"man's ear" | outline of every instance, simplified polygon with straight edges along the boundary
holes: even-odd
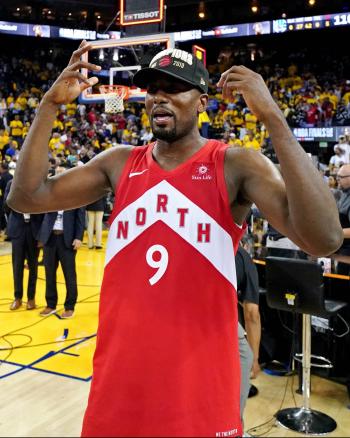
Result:
[[[208,104],[208,98],[209,100],[208,94],[201,94],[199,98],[200,102],[199,103],[198,109],[198,113],[200,113],[204,112],[207,108]]]

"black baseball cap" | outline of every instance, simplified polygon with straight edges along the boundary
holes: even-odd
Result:
[[[208,88],[209,74],[203,63],[196,57],[192,54],[183,50],[172,48],[159,52],[150,62],[149,66],[138,71],[133,78],[133,83],[140,88],[146,88],[150,81],[154,78],[155,72],[161,72],[190,84],[204,93],[208,93]]]

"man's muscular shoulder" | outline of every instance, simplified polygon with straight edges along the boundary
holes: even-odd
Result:
[[[251,191],[251,187],[256,184],[269,173],[269,168],[272,164],[268,159],[259,152],[248,149],[235,147],[227,149],[225,157],[225,178],[227,186],[231,208],[232,215],[237,223],[242,223],[248,215],[251,206],[254,201],[248,194],[247,188],[249,185]]]

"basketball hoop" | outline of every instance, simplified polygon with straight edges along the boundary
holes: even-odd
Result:
[[[117,85],[101,85],[99,88],[101,94],[104,99],[105,103],[105,112],[110,114],[122,112],[125,109],[123,104],[124,100],[128,98],[129,94],[129,87],[125,86]]]

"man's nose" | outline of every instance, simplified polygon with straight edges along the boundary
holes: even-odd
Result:
[[[167,94],[165,93],[161,90],[157,90],[157,91],[154,96],[154,103],[156,104],[165,103],[169,101]]]

